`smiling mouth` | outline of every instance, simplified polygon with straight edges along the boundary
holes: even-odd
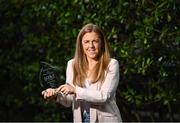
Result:
[[[91,50],[87,52],[94,53],[95,51],[95,50]]]

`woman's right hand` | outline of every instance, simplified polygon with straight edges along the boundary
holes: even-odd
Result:
[[[56,89],[49,88],[43,91],[42,92],[41,94],[43,95],[44,99],[52,97],[56,95]]]

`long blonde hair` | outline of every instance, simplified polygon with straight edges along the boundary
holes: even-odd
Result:
[[[99,36],[101,43],[101,48],[100,53],[98,56],[98,62],[93,69],[92,76],[92,82],[94,83],[100,80],[101,81],[103,81],[105,73],[105,69],[106,70],[108,65],[110,61],[110,54],[109,47],[107,43],[107,41],[102,31],[97,25],[91,24],[87,24],[81,29],[78,35],[76,42],[76,48],[74,57],[73,68],[74,75],[73,78],[73,84],[76,85],[81,86],[79,87],[84,87],[84,82],[86,77],[87,79],[88,62],[85,54],[83,50],[82,41],[83,36],[87,33],[90,32],[94,32]]]

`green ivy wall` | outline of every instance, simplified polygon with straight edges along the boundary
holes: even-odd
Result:
[[[109,41],[112,51],[112,56],[120,61],[120,79],[117,94],[117,102],[121,112],[123,121],[180,121],[179,116],[180,110],[179,105],[180,89],[180,28],[179,30],[180,23],[179,12],[180,0],[70,0],[5,0],[0,0],[0,67],[1,71],[0,78],[0,121],[72,121],[71,107],[67,109],[62,106],[44,100],[40,94],[42,90],[39,85],[38,79],[39,69],[39,62],[43,60],[48,62],[61,68],[61,78],[63,83],[65,79],[66,62],[73,57],[75,45],[76,37],[83,24],[92,23],[99,25],[105,33]]]

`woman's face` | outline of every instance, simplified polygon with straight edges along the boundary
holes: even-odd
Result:
[[[93,32],[89,32],[85,34],[82,39],[82,44],[85,55],[86,53],[87,59],[91,59],[96,60],[99,54],[101,46],[101,41],[98,35],[96,34],[98,33]]]

